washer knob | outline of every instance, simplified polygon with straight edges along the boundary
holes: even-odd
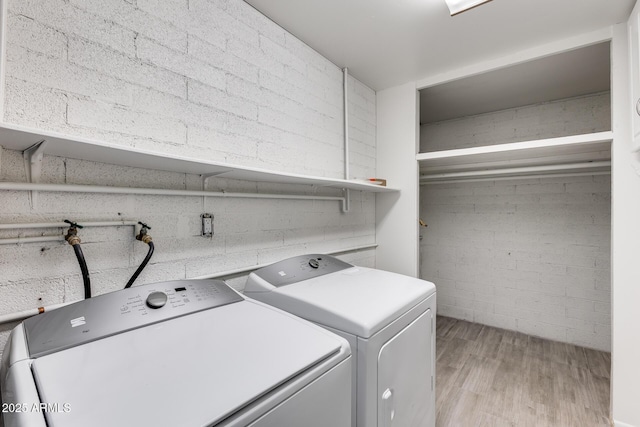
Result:
[[[319,268],[319,264],[320,265],[317,259],[310,259],[308,263],[311,268],[315,269]]]
[[[150,308],[157,309],[162,307],[166,304],[167,300],[167,295],[163,292],[158,292],[160,291],[156,292],[152,292],[146,299],[146,303]]]

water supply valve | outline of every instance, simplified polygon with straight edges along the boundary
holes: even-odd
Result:
[[[140,232],[136,235],[136,239],[143,242],[143,243],[148,244],[152,241],[152,237],[148,234],[148,232],[151,228],[151,227],[144,223],[139,221],[138,224],[142,226],[141,227]]]
[[[82,242],[77,234],[77,230],[83,228],[83,226],[71,221],[65,219],[64,222],[70,225],[70,227],[67,231],[67,234],[65,235],[65,239],[72,247]]]

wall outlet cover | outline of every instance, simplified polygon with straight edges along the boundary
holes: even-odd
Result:
[[[212,237],[214,233],[213,226],[213,218],[214,218],[212,214],[205,213],[201,215],[202,223],[202,231],[201,235],[205,237]]]

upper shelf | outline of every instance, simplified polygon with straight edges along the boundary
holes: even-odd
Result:
[[[185,157],[169,155],[82,138],[5,123],[0,123],[0,146],[13,150],[23,151],[37,143],[46,140],[47,144],[44,150],[44,154],[55,156],[133,167],[209,176],[217,176],[231,179],[288,184],[299,184],[374,192],[390,192],[399,190],[391,188],[359,181],[310,176],[288,173],[211,161],[207,161]]]
[[[416,157],[420,164],[420,172],[423,180],[433,180],[477,176],[489,177],[494,176],[523,175],[543,170],[548,173],[580,170],[588,173],[610,169],[612,131],[602,132],[564,137],[496,145],[423,153],[419,153]]]

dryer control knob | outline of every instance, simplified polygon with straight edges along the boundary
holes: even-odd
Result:
[[[308,263],[311,268],[315,269],[319,268],[319,264],[320,265],[317,259],[312,259],[314,258],[310,259]]]
[[[152,292],[147,298],[146,303],[150,308],[157,309],[162,307],[166,304],[167,300],[167,295],[163,292]]]

